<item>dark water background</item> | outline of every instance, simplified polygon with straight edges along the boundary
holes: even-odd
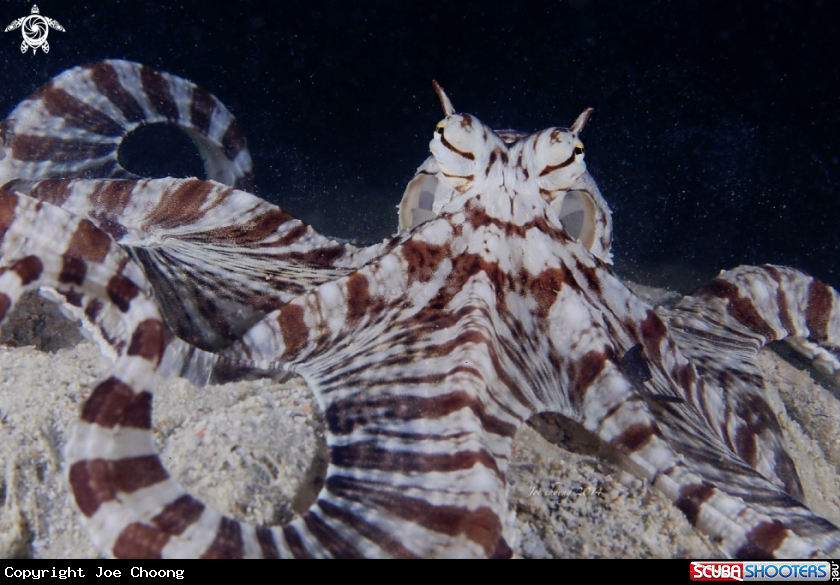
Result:
[[[67,32],[49,32],[50,54],[20,54],[20,31],[0,34],[0,109],[3,113],[64,68],[104,58],[129,58],[190,79],[216,94],[236,114],[246,131],[257,174],[257,194],[278,204],[328,234],[374,241],[395,231],[395,209],[405,184],[425,157],[434,126],[442,116],[429,82],[434,77],[446,88],[458,110],[471,113],[492,126],[534,130],[568,124],[588,105],[597,109],[583,135],[589,167],[614,211],[616,264],[621,272],[652,283],[669,283],[684,288],[737,264],[770,262],[798,266],[840,287],[840,3],[806,0],[779,2],[690,1],[612,2],[597,0],[470,2],[301,1],[154,2],[130,1],[74,2],[38,1],[41,14],[59,20]],[[172,149],[141,144],[137,170],[164,175],[201,175],[199,159],[185,143]],[[0,25],[30,13],[31,1],[0,1]],[[168,134],[144,139],[169,142]]]

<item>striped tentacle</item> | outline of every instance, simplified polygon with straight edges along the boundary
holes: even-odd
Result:
[[[253,185],[252,163],[243,134],[236,119],[217,98],[187,80],[128,61],[109,60],[67,70],[39,89],[15,108],[3,124],[4,159],[0,163],[0,185],[14,179],[75,178],[133,178],[131,174],[119,165],[118,150],[124,138],[140,125],[154,123],[171,123],[181,128],[195,143],[203,159],[208,178],[243,189],[251,189]]]
[[[764,381],[757,362],[758,350],[768,342],[784,339],[814,361],[814,365],[833,372],[838,364],[838,340],[840,336],[840,318],[837,314],[837,291],[795,269],[772,266],[744,266],[724,273],[669,309],[660,309],[682,351],[695,365],[700,378],[697,391],[686,396],[726,445],[754,468],[798,499],[803,497],[795,466],[780,444],[778,423],[762,394]]]
[[[126,335],[125,326],[115,303],[102,301],[99,295],[91,294],[81,285],[85,277],[85,266],[74,267],[75,257],[85,261],[101,261],[112,243],[111,237],[99,230],[89,221],[76,218],[48,203],[41,203],[23,195],[1,190],[2,198],[0,233],[3,237],[3,247],[0,251],[0,256],[5,264],[20,256],[19,250],[24,243],[55,255],[56,249],[65,256],[65,264],[60,273],[61,282],[54,286],[42,282],[41,287],[46,290],[50,300],[62,303],[63,313],[85,323],[85,334],[94,338],[106,350],[105,354],[113,358],[124,348]],[[125,276],[139,287],[143,294],[150,295],[151,289],[143,276],[142,270],[136,263],[125,260],[119,268]]]
[[[85,516],[93,516],[102,504],[117,497],[117,487],[133,493],[152,477],[161,477],[155,468],[151,430],[151,381],[164,347],[163,324],[154,302],[142,288],[142,273],[113,240],[85,219],[75,217],[56,207],[5,191],[0,191],[0,253],[4,265],[0,279],[0,304],[5,318],[22,292],[41,286],[53,287],[65,295],[83,291],[85,296],[116,307],[123,320],[120,356],[108,376],[97,384],[83,409],[82,420],[67,448],[69,478],[76,501]]]
[[[757,352],[765,342],[792,334],[806,338],[812,335],[807,325],[809,318],[822,325],[822,333],[833,327],[834,306],[824,300],[836,299],[836,292],[796,270],[774,267],[742,267],[725,274],[669,309],[656,309],[662,321],[654,326],[652,320],[642,324],[645,362],[651,365],[650,379],[644,382],[661,434],[703,482],[683,484],[675,501],[693,523],[700,525],[710,508],[720,507],[720,493],[726,494],[732,511],[746,504],[760,520],[741,523],[747,528],[746,538],[732,538],[721,546],[734,556],[809,556],[836,552],[840,546],[840,533],[836,526],[809,511],[801,502],[803,494],[795,466],[780,442],[781,429],[772,410],[760,393],[765,384],[757,363]],[[836,334],[825,333],[818,338],[831,350]],[[809,299],[823,298],[823,304],[808,311]],[[676,391],[679,401],[666,399]]]
[[[682,469],[691,472],[674,482],[677,490],[668,495],[691,522],[715,540],[724,552],[736,558],[807,558],[818,556],[835,556],[840,550],[840,533],[838,527],[811,511],[785,487],[779,487],[776,478],[786,479],[792,470],[795,478],[795,467],[783,468],[784,462],[777,457],[775,472],[768,477],[762,474],[692,421],[686,405],[656,405],[655,414],[658,428],[668,444],[679,456]]]
[[[723,273],[716,279],[698,289],[678,303],[676,311],[689,313],[700,304],[705,304],[707,314],[711,312],[717,319],[712,333],[729,331],[750,336],[759,348],[767,343],[778,340],[784,340],[812,361],[812,366],[832,374],[840,371],[840,299],[837,291],[816,279],[796,269],[770,265],[744,266]]]
[[[277,308],[316,285],[348,273],[379,253],[381,246],[361,249],[326,238],[279,208],[250,194],[212,182],[193,179],[133,180],[72,180],[12,181],[7,187],[89,219],[129,251],[143,266],[167,323],[176,335],[190,345],[209,351],[225,347],[238,338],[266,312]]]
[[[676,348],[660,347],[672,355],[660,361],[673,366],[669,370],[651,361],[649,379],[643,380],[628,371],[627,360],[620,360],[623,369],[605,356],[599,365],[593,356],[583,357],[576,363],[587,364],[588,372],[582,372],[589,385],[574,391],[583,394],[583,425],[624,454],[626,466],[638,476],[644,478],[675,503],[693,525],[713,538],[725,553],[737,558],[807,558],[836,552],[840,547],[840,533],[836,527],[810,511],[787,491],[758,472],[714,434],[693,405],[673,394],[696,395],[698,391],[694,381],[687,383],[686,372],[692,367]],[[648,351],[652,338],[648,338],[644,351]],[[771,421],[776,417],[768,410]]]
[[[682,338],[671,334],[664,320],[623,286],[606,268],[568,244],[556,250],[566,269],[547,269],[532,290],[538,307],[543,306],[546,329],[537,336],[552,340],[545,359],[560,366],[560,395],[543,408],[569,416],[624,454],[626,466],[668,496],[696,527],[713,537],[727,554],[737,557],[807,557],[836,552],[840,544],[838,528],[813,513],[795,498],[796,471],[781,446],[777,447],[787,460],[777,455],[767,475],[756,472],[756,462],[722,439],[709,424],[706,412],[698,407],[697,396],[705,396],[705,407],[717,411],[712,401],[727,391],[737,395],[739,388],[731,383],[739,370],[729,371],[722,385],[702,379],[679,343]],[[771,409],[760,410],[750,401],[757,418],[776,431],[768,432],[748,420],[738,419],[742,446],[749,440],[776,445],[779,429]],[[718,408],[729,417],[746,416],[743,407],[736,412]],[[546,369],[531,362],[525,370],[535,373]],[[551,397],[549,388],[540,395]]]
[[[670,370],[654,364],[649,380],[642,386],[642,397],[655,421],[655,433],[648,439],[638,426],[628,436],[633,437],[634,446],[628,452],[631,460],[638,456],[646,463],[659,462],[658,470],[649,480],[674,502],[691,523],[710,536],[726,554],[739,558],[805,558],[824,555],[833,556],[840,548],[840,532],[837,527],[812,512],[803,505],[795,468],[778,440],[779,427],[772,409],[760,410],[753,399],[748,403],[755,408],[756,417],[775,432],[753,425],[743,410],[723,411],[740,430],[741,446],[751,441],[756,447],[745,455],[755,454],[759,447],[769,452],[770,467],[758,466],[755,458],[750,460],[735,446],[720,438],[694,399],[703,395],[710,401],[721,400],[721,388],[696,376],[694,366],[685,360],[680,348],[665,350],[672,354]],[[672,456],[645,452],[657,443],[667,446]],[[740,387],[727,382],[725,396],[738,394]],[[683,397],[683,401],[671,399],[666,391],[670,387]]]
[[[669,498],[699,530],[710,536],[725,554],[737,558],[805,558],[836,553],[840,545],[837,528],[813,513],[761,476],[737,457],[690,423],[691,415],[675,404],[657,404],[639,395],[633,383],[611,362],[606,362],[586,393],[584,426],[623,454],[623,465]]]
[[[114,308],[121,318],[119,355],[111,371],[95,385],[70,436],[65,453],[69,485],[89,533],[100,550],[118,557],[193,556],[213,557],[290,555],[288,547],[276,546],[267,529],[247,527],[208,508],[190,496],[170,478],[155,451],[151,429],[152,385],[165,345],[165,327],[155,303],[143,281],[143,272],[112,239],[85,219],[70,214],[56,206],[6,191],[0,191],[0,255],[4,264],[0,274],[0,318],[5,318],[23,292],[42,286],[54,287],[61,295],[76,294]]]

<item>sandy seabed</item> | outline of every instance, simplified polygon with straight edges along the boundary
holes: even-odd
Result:
[[[322,482],[326,459],[323,426],[313,396],[302,382],[295,380],[282,384],[267,380],[197,388],[182,379],[162,382],[155,395],[154,423],[156,440],[163,462],[182,485],[214,508],[245,521],[273,524],[286,521],[307,507]],[[63,448],[72,423],[93,382],[107,371],[109,364],[93,344],[81,340],[72,324],[67,324],[52,305],[33,295],[19,306],[4,327],[0,361],[0,558],[99,558],[79,521],[63,476]],[[664,496],[620,469],[572,426],[545,416],[518,432],[508,478],[510,510],[515,514],[515,556],[530,558],[622,558],[717,557],[721,554]],[[768,383],[768,401],[779,416],[787,447],[796,463],[806,491],[807,505],[819,514],[840,525],[840,403],[828,390],[769,350],[762,351],[761,361]]]

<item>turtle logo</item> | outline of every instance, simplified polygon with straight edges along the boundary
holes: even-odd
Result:
[[[33,50],[33,55],[37,52],[38,48],[42,49],[44,53],[48,53],[50,48],[47,39],[49,27],[65,33],[65,30],[57,21],[40,15],[37,5],[33,5],[29,16],[18,19],[14,21],[6,28],[4,32],[8,32],[22,27],[23,42],[21,45],[21,52],[25,53],[30,46]]]

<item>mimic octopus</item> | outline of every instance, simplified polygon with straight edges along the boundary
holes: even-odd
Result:
[[[39,288],[62,306],[114,361],[111,371],[96,383],[81,411],[65,450],[67,482],[82,521],[99,551],[118,557],[508,557],[513,551],[506,479],[516,429],[537,413],[556,413],[575,422],[617,453],[623,466],[661,492],[728,556],[806,558],[840,554],[839,528],[806,508],[796,467],[780,441],[778,420],[766,400],[756,357],[762,345],[784,339],[821,369],[834,373],[840,366],[840,321],[837,291],[796,269],[776,266],[743,266],[723,273],[670,307],[653,308],[628,289],[611,270],[611,214],[584,162],[584,147],[579,136],[592,111],[585,110],[572,125],[531,133],[491,129],[472,115],[457,113],[442,88],[434,84],[446,116],[434,129],[430,156],[409,184],[400,207],[400,233],[366,248],[331,239],[252,194],[252,162],[237,121],[214,96],[186,80],[130,62],[111,60],[65,71],[18,105],[2,125],[3,158],[0,162],[0,318],[5,318],[24,291]],[[152,400],[156,373],[163,368],[195,380],[289,373],[303,377],[325,417],[329,461],[322,489],[308,509],[282,526],[248,525],[217,512],[186,492],[167,472],[152,444]],[[173,123],[193,139],[205,163],[208,179],[138,178],[119,165],[118,147],[132,130],[147,123]]]

